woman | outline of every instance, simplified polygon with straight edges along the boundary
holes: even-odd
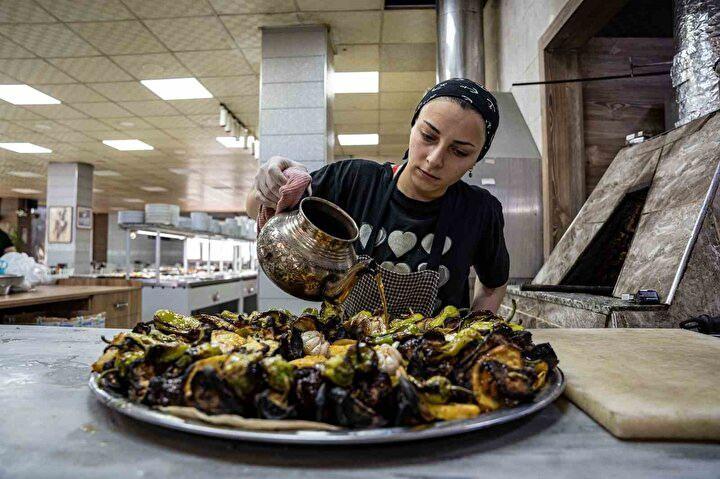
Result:
[[[504,239],[502,208],[498,200],[484,189],[466,184],[461,179],[488,151],[499,122],[496,99],[480,85],[467,79],[452,79],[440,83],[427,92],[417,107],[412,119],[407,161],[398,167],[365,160],[347,160],[330,164],[312,173],[312,194],[333,202],[349,213],[358,225],[360,233],[356,246],[357,253],[372,256],[383,267],[383,280],[390,295],[400,291],[395,299],[396,308],[418,312],[427,301],[435,302],[426,312],[436,310],[439,305],[452,305],[496,312],[504,296],[509,270],[509,259]],[[279,199],[279,189],[287,180],[282,172],[292,166],[304,168],[301,164],[282,157],[274,157],[260,168],[245,208],[249,215],[256,216],[262,204],[274,209]],[[472,265],[479,277],[470,306],[468,274]],[[366,291],[365,296],[354,301],[361,303],[370,295],[374,303],[378,297]],[[357,289],[369,288],[361,285]]]

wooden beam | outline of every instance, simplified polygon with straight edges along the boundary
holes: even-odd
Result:
[[[580,48],[617,14],[628,2],[628,0],[569,0],[556,17],[541,37],[540,42],[540,50],[566,50]]]
[[[542,163],[543,177],[543,250],[546,259],[566,230],[585,201],[585,161],[583,119],[582,85],[578,83],[567,83],[541,86],[541,101],[543,145]],[[540,56],[542,81],[574,77],[579,73],[578,55],[574,52],[558,51],[543,51]]]

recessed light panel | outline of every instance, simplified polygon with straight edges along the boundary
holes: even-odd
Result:
[[[38,190],[25,188],[13,188],[12,191],[21,194],[37,194],[42,193]]]
[[[143,80],[140,82],[159,97],[164,100],[195,99],[208,98],[212,98],[212,94],[195,78],[177,78],[173,79]]]
[[[34,88],[27,85],[17,84],[9,85],[0,85],[0,99],[16,105],[38,105],[59,104],[62,102]]]
[[[144,203],[144,200],[136,198],[126,198],[122,200],[128,203]]]
[[[332,86],[334,93],[377,93],[379,90],[379,72],[334,72],[332,79]]]
[[[341,146],[357,146],[374,145],[378,145],[379,141],[379,134],[338,134],[338,140]]]
[[[95,170],[94,173],[95,176],[106,177],[113,177],[122,176],[118,172],[111,170]]]
[[[158,186],[142,186],[141,189],[145,191],[152,192],[166,192],[167,190],[166,188]]]
[[[28,171],[11,171],[7,174],[14,176],[24,178],[41,178],[43,175],[36,173]]]
[[[111,147],[121,151],[153,150],[154,147],[140,140],[136,139],[128,139],[126,140],[103,140],[103,144]]]
[[[20,143],[0,143],[0,148],[12,151],[18,153],[27,153],[44,154],[51,153],[52,150],[30,143],[26,143],[22,142]]]

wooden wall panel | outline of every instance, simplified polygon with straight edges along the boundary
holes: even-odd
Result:
[[[641,130],[655,135],[665,130],[664,110],[666,101],[673,95],[669,76],[654,76],[582,83],[585,174],[585,192],[588,197],[618,152],[624,146],[626,135]],[[629,57],[636,64],[648,64],[673,60],[672,38],[593,38],[580,50],[578,58],[580,76],[589,77],[628,74],[630,70]],[[668,70],[669,65],[636,70],[642,72]]]

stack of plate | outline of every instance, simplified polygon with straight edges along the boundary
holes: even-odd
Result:
[[[208,214],[204,212],[191,212],[190,216],[191,218],[191,226],[193,230],[202,231],[209,231],[210,218]]]
[[[236,219],[234,218],[227,218],[222,222],[220,226],[222,234],[229,236],[236,236],[238,227]]]
[[[220,233],[221,231],[220,224],[218,220],[212,219],[210,221],[209,228],[208,230],[213,233]]]
[[[179,219],[178,225],[180,228],[187,229],[191,229],[192,227],[192,221],[190,217],[182,216],[180,216]]]
[[[179,222],[180,210],[179,205],[163,204],[145,204],[145,222],[151,224],[161,224],[177,226]]]
[[[145,222],[145,216],[143,211],[128,210],[118,211],[118,224],[140,224]]]

